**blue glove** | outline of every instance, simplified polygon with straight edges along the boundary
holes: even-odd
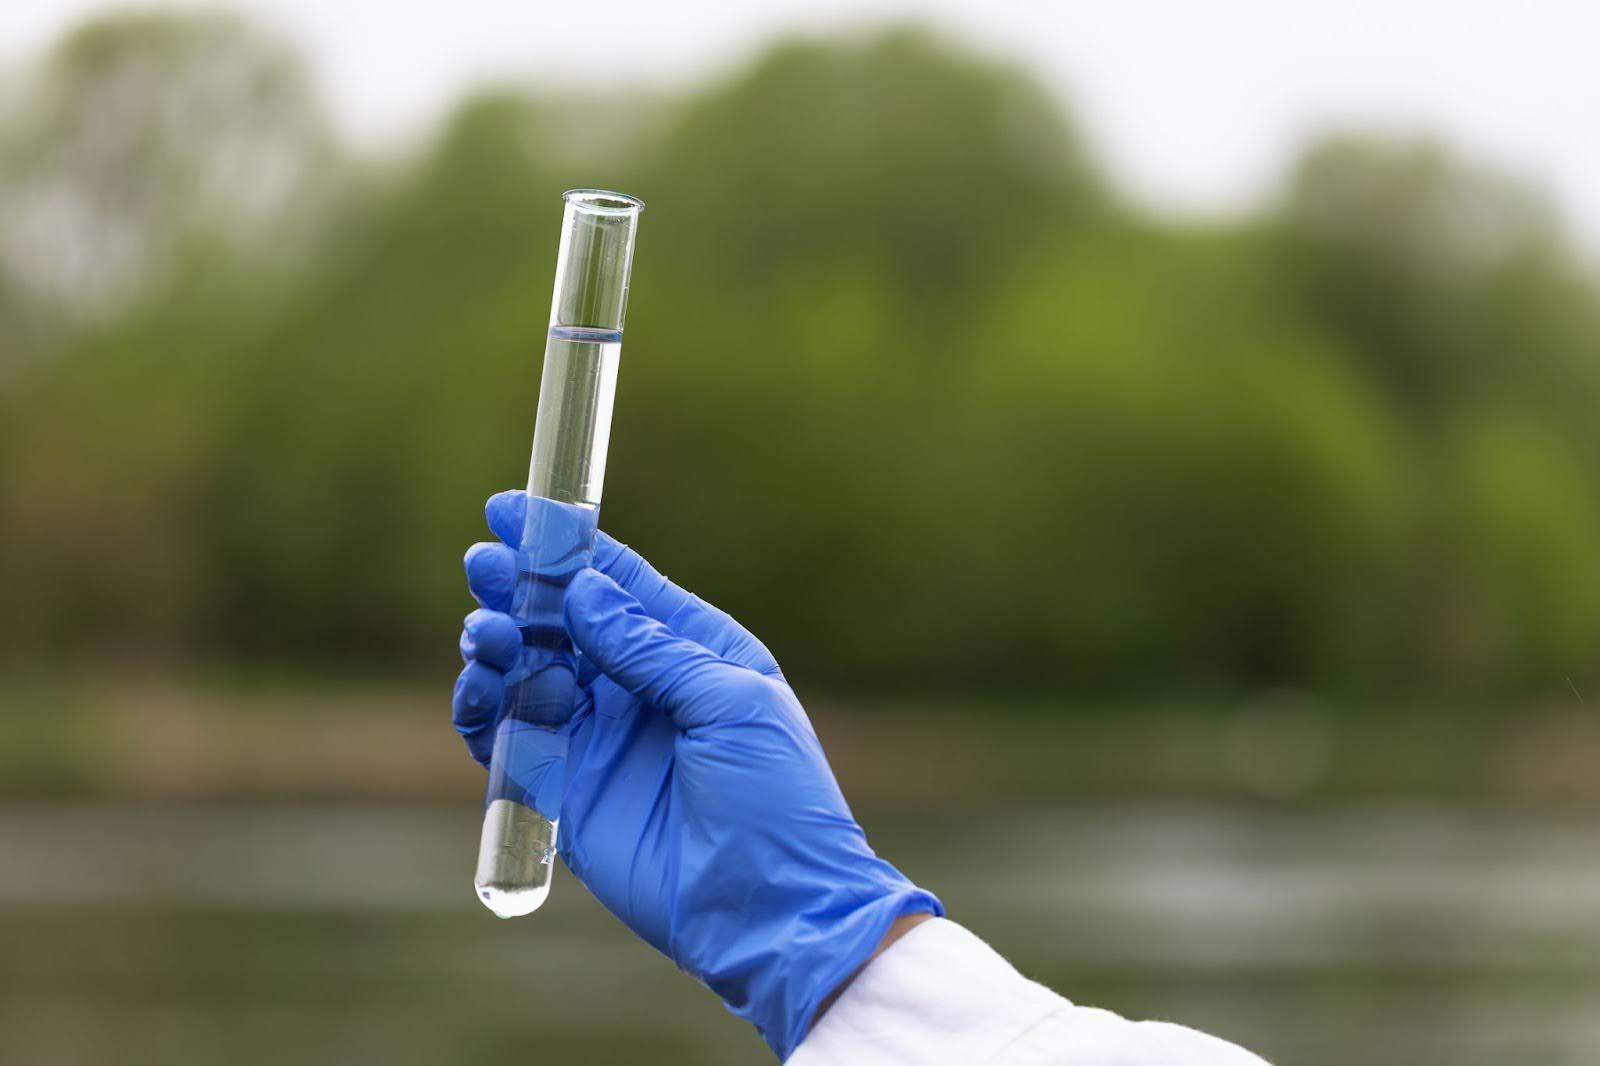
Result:
[[[580,698],[571,722],[557,850],[570,870],[632,930],[721,997],[730,1011],[752,1022],[779,1058],[787,1058],[805,1035],[821,1003],[870,957],[897,917],[918,913],[943,914],[942,904],[873,853],[843,798],[809,720],[767,649],[730,616],[670,583],[631,549],[600,533],[592,566],[573,576],[565,598],[565,621],[579,656]],[[467,616],[460,646],[468,663],[455,686],[454,722],[475,758],[486,765],[505,694],[504,675],[526,654],[509,610],[517,574],[514,546],[521,536],[527,496],[507,491],[490,499],[486,517],[500,544],[475,544],[465,557],[469,586],[482,607]]]

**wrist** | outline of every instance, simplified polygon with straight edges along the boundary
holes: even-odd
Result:
[[[752,1022],[780,1061],[788,1058],[806,1035],[825,1001],[830,999],[883,948],[910,927],[896,928],[907,916],[944,913],[937,898],[911,884],[886,863],[875,857],[821,891],[790,895],[787,906],[769,911],[771,919],[750,921],[765,908],[747,906],[739,916],[738,931],[724,929],[716,952],[700,956],[703,961],[715,957],[715,964],[705,968],[685,967],[718,995],[732,1012]]]
[[[834,990],[825,997],[811,1020],[810,1027],[814,1027],[867,967],[897,941],[915,927],[935,917],[934,912],[930,909],[903,914],[896,918],[871,955],[845,978]]]
[[[781,1059],[787,1059],[822,1014],[874,958],[917,923],[929,916],[943,914],[943,906],[936,897],[903,880],[888,891],[825,925],[817,923],[811,950],[799,952],[784,962],[791,975],[785,1009],[780,1012],[785,1019],[782,1032],[762,1033]]]

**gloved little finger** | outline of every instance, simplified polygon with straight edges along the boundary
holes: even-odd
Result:
[[[487,767],[493,749],[494,727],[499,718],[504,699],[504,679],[501,673],[481,662],[469,662],[458,676],[452,697],[452,717],[454,728],[463,737],[474,759]]]

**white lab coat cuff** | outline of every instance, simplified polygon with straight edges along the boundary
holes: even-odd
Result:
[[[935,918],[913,928],[868,965],[817,1023],[788,1061],[788,1066],[936,1066],[987,1063],[1030,1028],[1068,1004],[1052,991],[1023,977],[983,941],[952,921]]]
[[[915,927],[867,966],[828,1010],[788,1060],[786,1066],[1267,1066],[1260,1058],[1232,1044],[1185,1027],[1162,1022],[1132,1022],[1106,1010],[1075,1006],[1049,989],[1026,978],[977,937],[951,921],[934,918]]]

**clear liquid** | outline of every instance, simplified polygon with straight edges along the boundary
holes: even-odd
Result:
[[[606,464],[622,338],[622,331],[574,327],[551,327],[547,341],[528,483],[529,494],[557,501],[597,507],[600,502]]]
[[[475,885],[480,901],[501,918],[525,915],[538,908],[548,897],[564,783],[568,736],[565,727],[575,707],[578,692],[575,655],[563,622],[566,585],[592,559],[598,509],[533,497],[529,501],[513,615],[522,633],[524,675],[507,682],[505,714],[498,726],[491,760],[485,813]]]
[[[519,554],[519,578],[512,612],[522,632],[529,674],[510,683],[491,765],[475,888],[480,901],[502,919],[525,915],[542,906],[550,890],[565,763],[565,726],[577,699],[575,657],[563,623],[566,585],[592,558],[608,445],[622,336],[620,331],[575,327],[552,327],[547,341],[528,484],[530,501]]]
[[[486,808],[474,885],[480,900],[497,916],[504,919],[529,914],[543,904],[549,893],[553,869],[557,824],[520,803],[503,798],[492,800]]]

